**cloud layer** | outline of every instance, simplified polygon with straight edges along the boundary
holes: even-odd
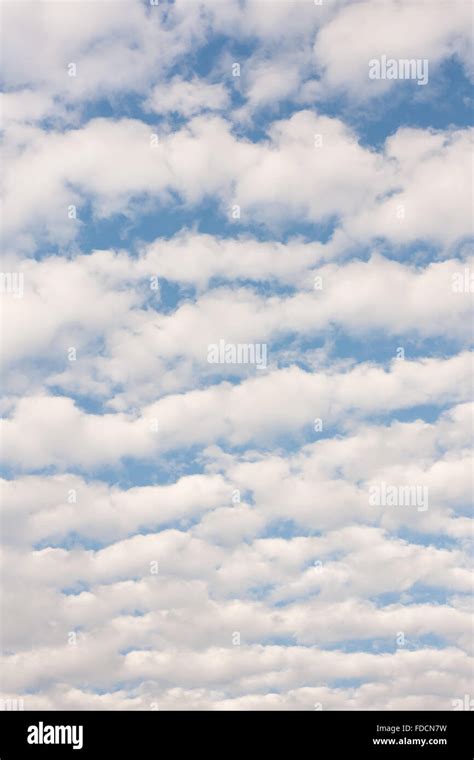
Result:
[[[454,701],[472,692],[472,318],[473,270],[469,36],[472,11],[466,2],[277,0],[270,11],[264,0],[176,0],[172,2],[4,2],[3,184],[2,357],[5,379],[2,406],[2,699],[22,698],[27,709],[332,710],[452,709]],[[370,79],[369,60],[382,56],[429,61],[429,82]],[[209,363],[209,346],[223,344],[248,359]],[[265,367],[250,359],[254,346],[266,347]]]

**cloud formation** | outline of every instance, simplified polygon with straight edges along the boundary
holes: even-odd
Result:
[[[2,699],[22,698],[27,709],[233,710],[448,709],[472,689],[472,368],[472,130],[469,117],[469,5],[461,0],[434,3],[382,0],[315,4],[298,0],[240,0],[48,2],[4,2],[3,100],[4,202],[1,294],[4,391],[2,398]],[[381,56],[429,61],[428,82],[370,79],[368,61]],[[245,358],[239,362],[209,363],[209,346],[222,343]],[[255,345],[264,346],[268,361],[263,369],[249,358]]]

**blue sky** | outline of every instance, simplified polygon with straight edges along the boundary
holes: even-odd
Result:
[[[307,0],[164,0],[155,7],[144,1],[22,2],[4,2],[2,133],[5,164],[2,281],[4,395],[2,399],[4,594],[2,699],[22,698],[29,709],[253,710],[448,709],[472,689],[471,613],[472,399],[472,66],[469,3],[380,0],[312,3]],[[369,60],[428,61],[427,85],[410,78],[369,79]],[[209,347],[223,342],[231,348],[266,346],[267,367],[256,361],[208,363]],[[371,504],[371,487],[395,496]],[[21,274],[21,293],[11,284]]]

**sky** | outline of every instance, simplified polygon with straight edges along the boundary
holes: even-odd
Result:
[[[2,355],[2,706],[52,710],[473,710],[472,625],[473,246],[472,211],[472,3],[464,0],[161,0],[155,4],[144,0],[2,0],[2,21]]]

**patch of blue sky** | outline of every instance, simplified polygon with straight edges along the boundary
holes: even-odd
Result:
[[[325,686],[332,689],[342,689],[346,690],[351,689],[357,689],[364,685],[367,681],[367,679],[361,678],[354,678],[343,677],[339,678],[329,679],[324,682]]]
[[[278,354],[270,349],[268,359],[268,366],[260,371],[255,364],[229,365],[219,365],[219,369],[213,372],[212,370],[201,376],[195,387],[202,389],[221,383],[230,383],[235,385],[253,377],[263,377],[265,373],[289,366],[300,366],[305,369],[304,361],[295,360],[293,355],[290,359],[284,356]],[[214,367],[211,363],[210,368]]]
[[[310,351],[324,347],[327,334],[327,330],[323,329],[315,330],[315,335],[310,337],[301,335],[298,331],[288,328],[282,320],[279,330],[280,334],[276,334],[268,343],[268,359],[269,367],[274,368],[274,366],[286,366],[290,364],[297,364],[300,359],[303,363],[305,359],[304,355],[306,351]],[[295,357],[291,350],[298,350],[299,357]],[[285,352],[290,351],[289,360],[285,358]]]
[[[83,581],[76,581],[73,586],[65,587],[59,590],[59,594],[60,593],[65,596],[78,596],[86,592],[90,592],[91,585]]]
[[[157,519],[153,522],[149,522],[146,526],[140,526],[134,531],[134,535],[154,535],[162,532],[171,531],[187,532],[198,525],[201,521],[202,515],[205,511],[205,501],[203,501],[202,513],[193,516],[183,516],[182,518],[171,520],[159,520],[160,508],[159,498],[157,498],[156,509],[156,515]],[[224,503],[222,506],[226,506]]]
[[[72,475],[86,476],[88,480],[100,480],[110,486],[114,486],[125,490],[130,488],[151,485],[171,485],[182,476],[202,473],[202,467],[196,456],[204,447],[197,445],[193,447],[158,453],[152,453],[142,459],[124,457],[113,465],[102,465],[96,466],[72,464],[68,465],[67,472]],[[32,467],[3,464],[0,468],[0,477],[13,481],[22,473],[40,475],[44,477],[52,476],[63,470],[61,465],[51,465],[47,467]]]
[[[58,471],[58,467],[52,464],[45,467],[38,466],[38,467],[24,465],[23,463],[16,463],[15,465],[3,464],[0,467],[0,476],[7,480],[14,480],[24,474],[37,474],[46,477],[56,474]]]
[[[316,430],[314,421],[306,424],[302,430],[294,434],[285,450],[289,451],[293,450],[293,441],[310,444],[322,440],[341,437],[352,431],[357,424],[357,430],[366,425],[388,427],[393,423],[411,423],[419,421],[429,424],[435,423],[439,418],[440,414],[447,410],[450,406],[426,404],[405,408],[391,409],[366,415],[364,410],[354,407],[348,407],[344,419],[326,421],[315,411],[314,418],[323,420],[323,430]]]
[[[269,348],[277,350],[284,347],[283,341],[295,341],[299,351],[301,352],[300,361],[305,362],[305,352],[325,346],[330,350],[331,359],[351,359],[359,363],[366,362],[383,365],[387,368],[398,357],[396,349],[403,348],[405,360],[414,360],[421,357],[430,358],[446,358],[456,355],[466,342],[465,338],[439,335],[427,336],[413,329],[391,334],[381,329],[369,327],[361,334],[352,329],[350,324],[346,326],[334,322],[314,329],[314,334],[302,336],[299,332],[292,335],[285,331],[285,325],[282,323],[282,332],[286,333],[279,343],[272,341]],[[317,303],[315,295],[315,309]]]
[[[195,292],[194,288],[163,277],[159,277],[159,272],[155,275],[149,275],[158,277],[159,290],[155,291],[150,287],[150,280],[147,284],[147,289],[150,291],[148,297],[145,301],[146,305],[155,310],[164,314],[171,314],[185,302],[194,302],[195,298]]]
[[[126,647],[117,651],[118,656],[125,656],[130,653],[133,652],[142,652],[151,651],[153,650],[149,647],[131,646],[130,647]]]
[[[258,275],[246,277],[236,277],[214,276],[209,280],[208,291],[231,286],[235,289],[240,288],[246,288],[247,291],[253,291],[262,297],[268,297],[272,296],[287,297],[299,292],[299,288],[290,284],[280,283],[276,276],[266,274],[260,278]],[[255,258],[258,259],[258,249],[255,252]]]
[[[231,206],[225,206],[220,199],[207,198],[195,205],[186,204],[177,194],[167,192],[166,196],[146,194],[134,197],[127,209],[127,213],[114,214],[106,218],[99,218],[93,211],[92,200],[85,197],[78,208],[79,223],[77,241],[70,246],[69,250],[91,251],[95,249],[126,248],[131,254],[145,245],[158,239],[169,239],[178,233],[182,233],[188,230],[197,233],[210,234],[225,238],[230,238],[249,235],[258,242],[272,242],[276,239],[284,245],[296,236],[306,241],[326,243],[330,239],[338,224],[338,217],[334,216],[315,222],[289,220],[283,208],[278,218],[272,218],[271,225],[255,219],[253,213],[247,217],[242,209],[240,220],[231,217]],[[40,248],[36,257],[40,258],[52,252],[65,253],[68,247],[60,244],[49,243]]]
[[[3,463],[0,466],[0,478],[9,481],[15,481],[18,477],[18,469],[17,465],[10,465]]]
[[[211,276],[206,285],[206,290],[209,294],[214,290],[232,290],[245,289],[248,294],[254,293],[264,298],[277,296],[282,297],[288,297],[300,292],[298,288],[290,284],[281,283],[276,276],[267,273],[261,276],[257,274],[243,277],[232,274]],[[196,287],[189,285],[184,286],[178,284],[179,274],[174,281],[160,278],[159,282],[168,288],[174,288],[175,298],[175,306],[179,308],[182,300],[197,300],[199,293]]]
[[[337,641],[332,641],[324,642],[324,649],[331,651],[336,651],[348,654],[360,652],[369,653],[392,653],[397,650],[397,646],[395,636],[391,638],[374,637],[368,633],[367,637],[361,638],[354,637],[351,633],[351,629],[352,621],[348,621],[347,629],[348,633],[347,639],[341,639],[339,634]]]
[[[448,247],[447,253],[447,257],[458,258],[463,262],[468,256],[472,256],[474,251],[474,237],[469,235],[462,237],[454,242],[451,246]]]
[[[187,227],[191,228],[196,226],[197,218],[193,209],[183,207],[180,201],[175,206],[171,197],[154,197],[143,195],[134,198],[127,208],[127,213],[114,214],[106,218],[98,218],[93,212],[91,201],[86,201],[80,208],[78,215],[81,222],[77,244],[82,251],[92,251],[96,249],[126,249],[130,256],[145,244],[153,241],[158,238],[168,239]]]
[[[417,267],[419,271],[433,263],[451,259],[459,259],[461,273],[463,261],[473,253],[474,239],[470,236],[465,236],[445,246],[421,239],[401,244],[395,244],[382,237],[374,237],[370,245],[370,252],[376,252],[383,255],[386,259],[394,260],[404,264],[409,264],[411,268]],[[447,279],[446,299],[451,296],[451,280]]]
[[[254,643],[264,646],[277,646],[288,647],[303,646],[297,642],[296,636],[286,636],[282,635],[280,636],[276,635],[274,636],[270,636],[253,641],[248,643],[256,644]],[[245,640],[243,643],[245,644]]]
[[[314,421],[308,422],[302,429],[300,438],[305,444],[310,444],[335,438],[344,434],[345,426],[343,423],[339,424],[335,421],[325,421],[320,415],[318,418],[318,409],[316,409],[314,415]],[[322,420],[322,430],[319,430],[320,423],[319,420]]]
[[[454,550],[459,546],[459,540],[442,532],[431,532],[429,522],[423,527],[427,528],[423,532],[403,525],[393,532],[394,537],[405,541],[413,545],[426,546],[434,546],[439,549]]]
[[[207,459],[203,453],[208,443],[197,443],[188,446],[180,445],[173,449],[151,453],[138,460],[133,457],[123,457],[118,465],[107,465],[94,469],[94,478],[111,483],[121,488],[150,485],[170,485],[183,476],[201,473],[204,469]],[[247,454],[250,449],[257,454],[267,451],[267,447],[258,447],[253,442],[251,447],[247,444],[230,446],[225,442],[221,442],[223,450],[236,456]],[[242,498],[250,498],[250,493],[241,491]],[[273,453],[278,454],[272,446]]]
[[[384,237],[375,236],[366,250],[368,255],[358,257],[366,260],[375,252],[383,256],[387,259],[396,261],[407,264],[413,268],[418,267],[420,270],[435,261],[450,257],[442,248],[439,243],[435,243],[429,240],[418,239],[407,243],[396,243]]]
[[[295,604],[306,602],[320,595],[320,588],[314,587],[308,590],[303,593],[299,594],[291,594],[286,598],[275,601],[272,606],[279,609],[290,608]]]
[[[73,393],[68,390],[67,395],[65,392],[63,387],[59,385],[52,385],[48,384],[48,391],[51,396],[64,397],[65,395],[72,400],[77,408],[91,415],[103,415],[110,412],[106,405],[107,402],[114,393],[107,393],[106,397],[98,397],[93,392],[89,392],[88,395]]]
[[[19,693],[23,696],[32,696],[41,692],[41,688],[39,687],[28,687],[28,688],[20,690]]]
[[[100,540],[92,538],[77,531],[72,531],[62,535],[57,532],[55,536],[46,536],[34,544],[33,549],[38,552],[47,549],[61,549],[89,551],[99,551],[116,542],[116,537],[108,537]],[[185,533],[200,523],[203,514],[206,510],[204,504],[201,514],[174,520],[158,520],[160,510],[159,499],[157,499],[156,511],[157,519],[153,521],[148,521],[146,525],[139,525],[133,532],[133,536],[151,536],[173,530]],[[64,588],[61,593],[75,596],[89,590],[89,586],[82,581],[78,581],[75,585]]]
[[[46,536],[31,545],[33,550],[39,552],[51,548],[58,548],[70,551],[75,550],[83,550],[92,552],[100,550],[111,543],[108,539],[100,540],[85,536],[75,531],[71,531],[64,535],[58,530],[55,535]]]
[[[44,537],[33,545],[34,551],[41,551],[48,548],[63,548],[69,550],[99,551],[123,538],[118,539],[115,535],[100,540],[94,539],[82,532],[72,531],[65,534]],[[141,525],[129,532],[132,536],[150,536],[174,530],[184,533],[189,531],[200,523],[203,514],[207,509],[204,501],[202,511],[199,515],[172,520],[159,520],[160,503],[157,497],[156,510],[157,519],[153,522],[149,522],[145,525]],[[90,589],[83,581],[79,581],[73,586],[63,588],[62,593],[68,595],[77,595]],[[133,578],[127,575],[125,579],[139,580],[139,577]],[[232,506],[229,502],[229,505],[222,504],[222,506]]]
[[[286,540],[298,537],[302,535],[310,535],[319,536],[323,534],[320,531],[304,528],[294,519],[288,518],[277,518],[270,521],[264,528],[260,535],[261,539],[272,538],[282,538]]]
[[[131,678],[117,681],[103,690],[102,694],[118,694],[126,691],[128,694],[134,690],[145,689],[150,682],[144,682],[142,677]],[[172,684],[172,681],[163,676],[160,680],[159,684],[156,682],[151,682],[152,685],[157,688],[158,692],[167,687],[169,688]],[[85,681],[77,686],[86,691],[90,691],[90,683]],[[135,647],[129,651],[141,651],[139,647]],[[94,693],[98,693],[94,687]],[[116,718],[114,715],[113,719],[115,722]],[[124,653],[122,656],[126,656]]]
[[[246,590],[246,595],[249,599],[253,601],[261,601],[266,600],[269,596],[275,589],[275,584],[271,583],[258,583],[260,584],[251,587]]]
[[[406,639],[406,643],[404,648],[411,650],[411,651],[425,649],[437,649],[441,650],[446,648],[449,644],[445,638],[433,632],[434,633],[427,633],[421,636],[414,637],[409,635]]]
[[[387,591],[369,598],[370,601],[380,608],[386,607],[399,604],[405,607],[417,604],[427,604],[444,605],[449,604],[449,600],[452,595],[452,590],[448,590],[440,586],[426,585],[418,581],[407,588],[402,590],[392,591]]]
[[[398,632],[395,632],[392,638],[373,637],[369,636],[366,638],[350,638],[350,626],[348,623],[348,640],[333,642],[325,642],[324,648],[330,651],[339,651],[347,654],[361,652],[367,653],[371,652],[379,654],[393,654],[399,651],[412,651],[424,649],[442,649],[446,647],[446,641],[441,637],[434,633],[428,633],[418,637],[406,636],[402,646],[400,637],[397,642]]]
[[[149,124],[151,133],[157,131],[153,128],[169,122],[164,114],[158,114],[145,107],[143,96],[133,92],[127,91],[121,94],[115,93],[108,97],[100,96],[94,99],[88,100],[81,104],[80,117],[82,124],[86,123],[93,119],[104,118],[108,120],[117,121],[124,119],[134,119],[139,120],[145,124]]]
[[[417,405],[399,409],[376,413],[372,413],[370,416],[371,423],[377,425],[388,425],[393,422],[406,423],[413,423],[417,421],[421,421],[428,424],[434,424],[439,418],[451,405],[446,405],[442,403],[435,405],[431,403],[423,405]]]

